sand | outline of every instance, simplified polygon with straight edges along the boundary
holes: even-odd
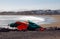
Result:
[[[0,32],[0,39],[60,39],[60,31],[42,31],[44,32],[36,31],[32,31],[20,32],[15,31],[11,31],[9,32]]]
[[[49,16],[54,18],[54,19],[57,21],[50,24],[43,24],[40,26],[47,27],[57,27],[55,26],[60,27],[60,15],[46,15],[44,16]]]

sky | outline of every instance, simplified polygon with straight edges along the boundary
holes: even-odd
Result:
[[[11,11],[18,10],[31,10],[44,9],[52,9],[53,10],[60,9],[60,0],[0,0],[0,11],[4,11],[2,10],[6,11],[10,11],[13,10]]]

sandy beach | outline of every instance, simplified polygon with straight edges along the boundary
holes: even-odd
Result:
[[[54,19],[57,21],[50,24],[44,24],[40,26],[47,27],[57,27],[55,26],[60,27],[60,15],[46,15],[44,16],[49,16],[54,18]]]
[[[44,32],[36,31],[32,31],[20,32],[15,31],[11,31],[9,32],[0,32],[0,39],[60,39],[60,31],[42,31]]]
[[[25,32],[21,31],[23,32],[18,31],[14,31],[6,32],[0,32],[0,39],[60,39],[60,30],[53,30],[49,31],[27,31]],[[57,27],[55,26],[60,27],[60,15],[46,15],[44,16],[49,16],[54,18],[54,20],[55,18],[57,22],[55,22],[51,24],[44,24],[40,26],[45,27]]]

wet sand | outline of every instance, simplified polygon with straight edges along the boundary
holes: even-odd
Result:
[[[57,21],[50,24],[43,24],[40,26],[47,27],[57,27],[55,26],[60,27],[60,15],[46,15],[44,16],[49,16],[54,18],[54,19]]]

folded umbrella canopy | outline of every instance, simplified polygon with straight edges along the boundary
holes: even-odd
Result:
[[[10,27],[16,27],[18,31],[19,29],[20,31],[24,30],[22,31],[27,30],[33,30],[31,31],[38,29],[41,31],[44,31],[44,28],[30,21],[28,21],[29,24],[22,22],[18,21],[14,23],[12,23],[11,22]]]

